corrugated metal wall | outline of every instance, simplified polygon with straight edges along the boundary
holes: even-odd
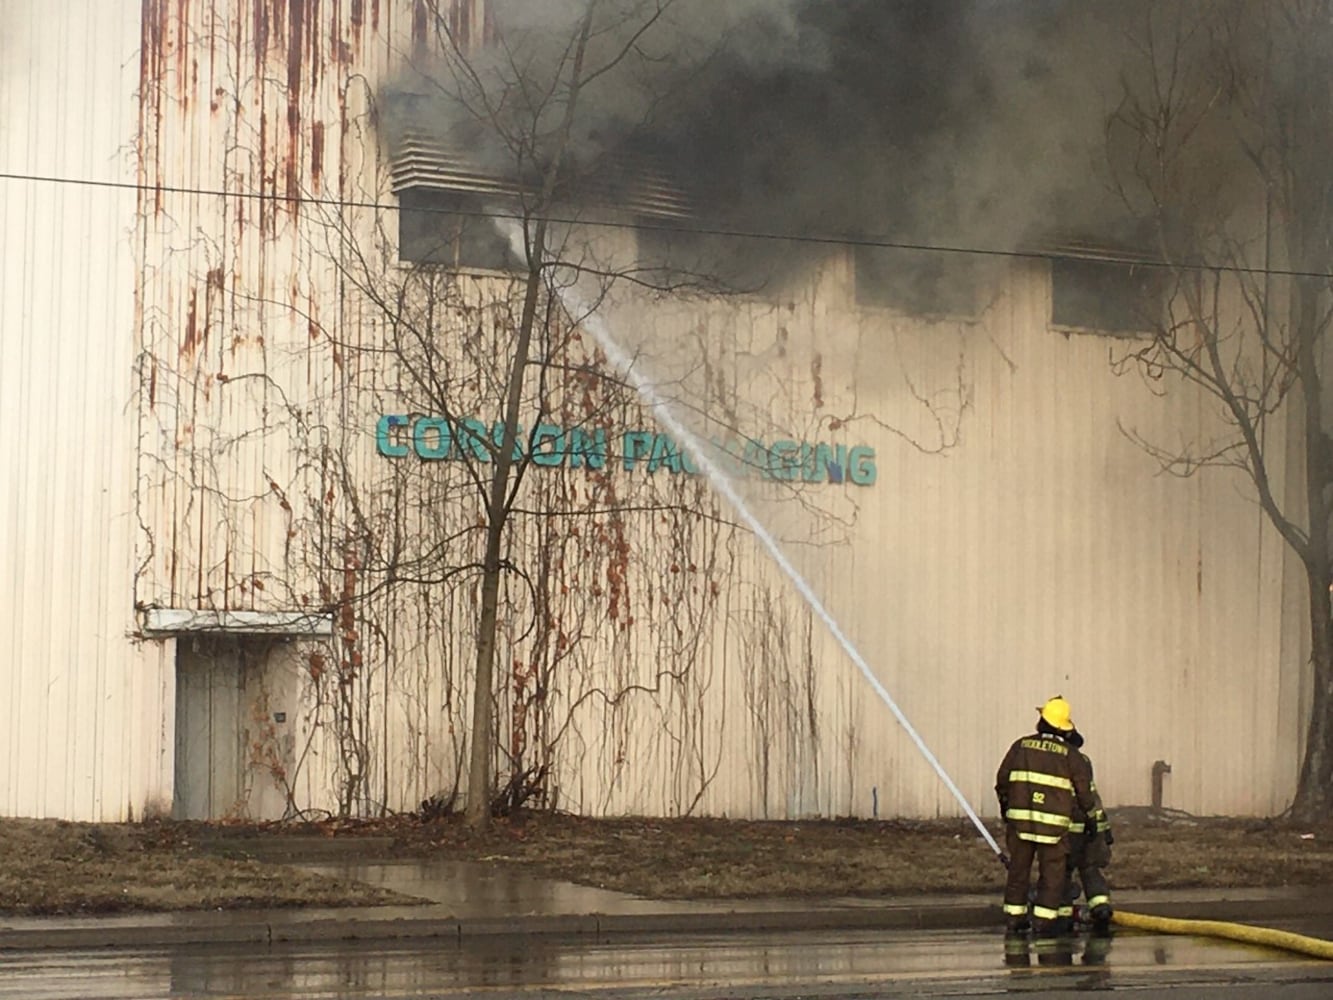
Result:
[[[16,595],[4,612],[12,720],[0,804],[8,812],[116,819],[171,791],[175,717],[175,642],[130,638],[132,605],[252,611],[339,608],[334,643],[287,650],[246,716],[259,734],[250,763],[283,786],[228,811],[401,809],[460,788],[467,744],[475,582],[386,587],[377,544],[450,545],[452,565],[475,553],[475,502],[461,464],[387,460],[375,452],[375,420],[419,404],[403,365],[378,353],[396,329],[356,287],[358,254],[371,258],[365,278],[394,289],[393,206],[373,118],[375,89],[403,56],[430,45],[429,6],[419,0],[334,3],[221,0],[146,1],[140,18],[91,6],[25,20],[27,64],[5,62],[0,124],[4,169],[139,179],[142,195],[6,181],[0,229],[33,263],[3,262],[4,369],[0,390],[17,483],[0,500]],[[685,408],[759,437],[842,441],[876,448],[875,485],[741,486],[972,803],[990,812],[994,764],[1049,694],[1071,697],[1109,803],[1147,802],[1153,760],[1171,762],[1166,805],[1195,812],[1273,813],[1287,803],[1297,763],[1301,645],[1282,627],[1284,552],[1241,485],[1217,472],[1182,481],[1164,475],[1118,431],[1118,421],[1151,434],[1209,427],[1205,402],[1111,375],[1112,339],[1051,331],[1046,267],[1018,262],[998,276],[978,322],[930,322],[854,306],[849,257],[834,255],[775,299],[609,303],[609,323]],[[621,512],[515,522],[511,556],[537,583],[507,589],[498,696],[504,748],[525,766],[550,764],[557,806],[592,813],[710,813],[742,816],[958,814],[956,804],[788,581],[700,478],[637,471],[531,470],[521,505]],[[499,285],[481,280],[456,289],[440,328],[505,349]],[[488,420],[498,407],[479,376],[457,405]],[[607,418],[617,430],[651,425],[643,409],[618,400]],[[440,7],[458,30],[481,31],[479,3]],[[275,707],[291,713],[280,769],[270,761]],[[99,41],[75,75],[58,54]],[[44,121],[83,121],[48,145]],[[574,343],[571,359],[593,362],[592,346]]]
[[[701,327],[710,343],[740,336],[742,354],[766,360],[741,374],[742,396],[779,391],[797,404],[822,396],[826,416],[861,411],[849,426],[878,449],[880,478],[873,488],[850,491],[856,524],[849,543],[811,547],[799,535],[790,550],[969,799],[990,810],[996,752],[1034,720],[1033,706],[1057,691],[1072,699],[1109,802],[1147,803],[1154,760],[1172,763],[1165,804],[1192,811],[1266,813],[1283,809],[1292,788],[1300,730],[1288,701],[1300,675],[1298,660],[1279,657],[1284,551],[1241,480],[1218,470],[1185,480],[1166,475],[1118,429],[1118,423],[1165,443],[1217,430],[1209,402],[1187,391],[1158,396],[1161,386],[1112,374],[1109,359],[1127,346],[1099,335],[1066,335],[1049,329],[1049,275],[1042,264],[1014,264],[980,323],[929,323],[853,308],[845,262],[837,262],[811,297],[792,312],[730,325],[687,321],[680,336],[628,310],[620,328],[646,362],[676,356]],[[951,813],[957,808],[846,659],[817,635],[813,643],[823,727],[820,812],[870,812],[874,786],[880,802],[912,815]],[[708,801],[720,811],[745,802],[756,813],[755,749],[738,737]],[[907,431],[926,449],[939,443],[933,418],[955,411],[960,376],[966,401],[956,448],[931,455],[877,424]],[[789,602],[772,619],[789,639],[777,663],[790,662],[808,624],[798,602]],[[810,783],[788,773],[791,792]],[[807,684],[793,700],[802,705],[815,685]],[[820,354],[818,394],[812,352]],[[916,399],[934,399],[933,413]]]
[[[0,560],[6,578],[0,608],[0,813],[83,818],[129,815],[170,800],[170,757],[163,719],[172,696],[169,652],[159,644],[139,646],[127,638],[134,626],[131,588],[137,516],[132,488],[137,419],[130,402],[134,356],[134,150],[138,5],[74,1],[58,5],[7,1],[0,12],[0,174],[0,398],[4,487],[0,492]]]

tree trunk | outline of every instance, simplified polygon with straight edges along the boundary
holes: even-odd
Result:
[[[509,372],[502,438],[495,456],[487,506],[487,530],[482,579],[482,602],[478,628],[468,785],[465,813],[467,825],[475,829],[486,828],[491,818],[492,779],[491,764],[494,746],[493,694],[498,624],[498,597],[501,573],[501,547],[509,509],[508,495],[522,394],[542,280],[546,226],[545,219],[537,221],[528,249],[528,269],[524,302]]]
[[[1327,818],[1333,810],[1333,727],[1329,712],[1333,705],[1330,688],[1333,683],[1333,609],[1329,583],[1333,582],[1329,532],[1330,511],[1327,490],[1329,474],[1325,444],[1322,359],[1324,290],[1320,281],[1302,275],[1291,282],[1291,315],[1296,337],[1295,359],[1300,388],[1300,402],[1304,409],[1305,496],[1309,527],[1303,560],[1307,577],[1313,682],[1310,720],[1307,727],[1306,746],[1291,812],[1294,819],[1305,821]],[[1291,228],[1289,251],[1298,266],[1308,267],[1311,261],[1323,258],[1310,250],[1321,246],[1322,231],[1313,231],[1304,217]],[[1307,204],[1327,205],[1326,191],[1316,202],[1313,191],[1305,192]],[[1327,219],[1327,212],[1310,213],[1315,220]],[[1314,183],[1313,177],[1297,174],[1307,184]]]
[[[1291,814],[1294,819],[1307,822],[1325,819],[1333,812],[1333,720],[1329,717],[1333,706],[1333,620],[1327,576],[1312,571],[1308,575],[1310,594],[1311,657],[1313,676],[1311,715],[1305,751]]]
[[[482,594],[477,638],[468,786],[465,815],[468,825],[477,828],[485,827],[490,819],[491,759],[493,744],[493,682],[498,620],[498,597],[500,578],[500,543],[504,521],[491,519],[488,525],[486,551],[483,561]]]
[[[529,230],[533,217],[531,210],[526,213],[524,228],[527,257],[525,296],[509,372],[502,438],[495,456],[487,508],[487,539],[483,567],[482,604],[477,644],[471,748],[465,815],[468,826],[477,830],[489,826],[493,791],[491,765],[495,742],[492,698],[495,668],[501,544],[510,509],[509,483],[523,389],[546,263],[548,223],[543,213],[550,206],[562,169],[563,159],[570,140],[578,99],[584,82],[583,65],[598,2],[592,0],[583,16],[570,65],[569,86],[559,137],[550,163],[546,167],[540,197],[528,208],[536,210],[536,224]]]

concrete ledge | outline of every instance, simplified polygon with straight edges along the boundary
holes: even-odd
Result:
[[[254,944],[433,939],[461,942],[465,940],[544,937],[601,940],[619,936],[875,929],[898,930],[969,928],[1000,924],[999,906],[915,907],[894,906],[839,909],[798,909],[763,911],[716,911],[633,914],[582,914],[480,918],[321,918],[234,924],[219,923],[213,913],[195,922],[185,918],[174,924],[100,924],[92,917],[86,924],[15,928],[0,926],[0,951],[56,949],[141,948],[189,945],[250,943]]]
[[[265,923],[248,925],[226,926],[181,925],[165,926],[107,925],[67,926],[47,928],[0,928],[0,951],[58,949],[63,950],[117,948],[140,948],[211,943],[222,944],[248,944],[267,945],[270,940],[270,929]]]
[[[151,608],[141,613],[143,633],[152,638],[165,638],[183,634],[206,633],[328,638],[333,635],[333,619],[331,614],[296,611],[220,611],[166,608]]]
[[[567,914],[459,917],[440,913],[379,917],[365,911],[341,916],[336,910],[293,912],[289,920],[267,913],[248,921],[244,912],[175,914],[166,922],[161,914],[146,914],[140,922],[127,917],[62,919],[23,918],[8,926],[0,920],[0,950],[147,948],[189,945],[300,943],[434,939],[445,943],[534,937],[605,940],[618,937],[825,930],[938,930],[1001,927],[1000,904],[970,897],[955,903],[936,900],[918,905],[900,900],[856,905],[803,905],[794,901],[775,901],[772,905],[727,909],[701,902],[699,909],[663,912]],[[1333,894],[1267,895],[1239,890],[1235,895],[1206,898],[1188,891],[1175,898],[1167,893],[1117,898],[1117,906],[1129,911],[1164,917],[1237,921],[1256,924],[1302,916],[1333,914]]]
[[[710,933],[772,931],[847,930],[869,929],[888,930],[958,929],[1000,925],[1003,919],[999,905],[981,906],[913,907],[870,907],[839,909],[820,908],[784,910],[612,915],[598,917],[597,934],[608,937],[623,934]]]

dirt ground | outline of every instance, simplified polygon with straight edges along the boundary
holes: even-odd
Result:
[[[560,815],[528,814],[495,822],[489,833],[475,836],[455,816],[426,822],[411,816],[364,822],[270,825],[155,823],[113,826],[0,818],[0,914],[72,914],[145,910],[366,905],[406,901],[390,893],[301,871],[279,862],[316,853],[322,858],[434,857],[519,865],[550,876],[661,899],[785,896],[996,892],[1002,887],[1003,868],[966,821],[877,821],[748,822],[700,819],[592,820]],[[1116,889],[1333,885],[1333,823],[1308,828],[1273,820],[1202,819],[1122,809],[1114,814],[1116,840],[1108,876]]]

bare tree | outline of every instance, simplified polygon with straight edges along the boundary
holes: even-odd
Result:
[[[1304,568],[1314,692],[1292,815],[1305,820],[1333,813],[1333,548],[1329,537],[1333,512],[1333,417],[1327,397],[1328,335],[1333,314],[1333,173],[1328,169],[1333,131],[1333,4],[1327,0],[1234,0],[1224,3],[1160,5],[1133,32],[1135,60],[1126,70],[1124,95],[1106,133],[1114,183],[1134,219],[1152,221],[1156,259],[1148,265],[1158,297],[1142,314],[1152,342],[1126,353],[1121,368],[1140,370],[1161,386],[1176,377],[1212,396],[1222,419],[1218,435],[1180,447],[1139,439],[1169,470],[1186,476],[1211,465],[1237,469],[1249,479],[1263,511]],[[1303,489],[1285,489],[1286,427],[1299,439]]]
[[[436,449],[460,460],[465,492],[480,502],[480,516],[414,547],[405,546],[402,526],[372,517],[354,498],[368,493],[364,475],[349,469],[339,486],[351,502],[351,534],[362,549],[357,568],[371,570],[381,588],[405,584],[429,588],[463,576],[479,580],[466,805],[468,823],[482,827],[494,813],[543,795],[552,752],[579,707],[594,697],[613,706],[636,691],[650,693],[678,679],[675,655],[647,682],[628,678],[617,690],[594,686],[574,695],[565,719],[547,720],[537,744],[524,729],[537,702],[546,698],[557,667],[582,640],[578,620],[562,602],[551,563],[563,559],[557,513],[588,515],[608,549],[607,609],[626,629],[632,622],[625,597],[632,553],[618,520],[630,512],[675,511],[695,522],[722,524],[720,510],[700,480],[619,496],[613,477],[600,471],[608,456],[604,443],[583,456],[569,443],[564,458],[594,467],[583,503],[535,502],[544,515],[522,541],[512,539],[511,518],[523,512],[529,471],[554,458],[542,436],[544,421],[558,417],[568,435],[586,428],[584,446],[605,426],[638,409],[634,395],[579,333],[579,323],[614,285],[627,284],[656,295],[695,287],[720,292],[722,284],[692,269],[642,265],[596,248],[579,219],[625,179],[618,149],[589,150],[588,132],[606,114],[607,88],[636,87],[649,56],[644,48],[674,0],[590,1],[578,4],[567,34],[539,41],[492,26],[486,45],[473,46],[442,13],[433,23],[433,51],[414,58],[402,78],[380,95],[376,114],[472,147],[472,155],[494,182],[486,197],[455,211],[437,206],[426,209],[428,235],[443,250],[409,266],[386,266],[401,253],[400,235],[382,215],[368,232],[350,215],[331,216],[328,255],[368,307],[369,321],[383,330],[374,344],[342,344],[397,380],[384,389],[431,419]],[[506,580],[518,582],[533,620],[533,662],[512,665],[510,740],[496,741],[496,673]],[[450,266],[459,242],[479,234],[510,277],[472,276]],[[676,518],[690,571],[712,572],[708,548]],[[677,643],[699,643],[716,586],[709,585],[688,631],[678,630]],[[487,399],[500,403],[495,424],[478,420],[465,407]],[[427,504],[471,503],[472,498],[431,488]],[[504,784],[496,790],[493,763],[497,749],[508,758]],[[389,488],[400,510],[411,491],[401,482]],[[476,559],[463,558],[478,530],[483,538]],[[518,548],[536,553],[528,566],[511,554]],[[581,285],[577,304],[564,293],[574,281]],[[385,102],[407,106],[388,115]]]
[[[653,166],[637,158],[631,142],[663,95],[653,85],[671,86],[685,77],[682,61],[703,55],[671,51],[672,72],[661,73],[654,37],[676,5],[674,0],[580,0],[566,29],[532,48],[529,37],[493,26],[486,46],[468,46],[445,17],[435,21],[435,55],[416,58],[400,80],[378,95],[381,120],[388,100],[397,104],[389,130],[432,132],[444,142],[466,142],[495,185],[483,200],[436,208],[443,255],[409,267],[386,267],[403,249],[383,215],[369,232],[344,215],[333,220],[334,244],[327,255],[369,308],[384,336],[343,348],[398,379],[383,389],[434,420],[442,451],[454,449],[469,497],[426,490],[433,503],[480,504],[479,517],[409,552],[388,523],[353,530],[380,585],[436,586],[462,577],[479,580],[465,809],[471,825],[484,826],[493,813],[543,796],[554,746],[567,736],[575,712],[592,701],[615,709],[632,696],[665,697],[668,685],[681,685],[711,624],[735,529],[702,478],[677,477],[665,489],[629,486],[596,469],[582,499],[529,490],[532,469],[554,456],[542,452],[542,422],[555,413],[566,430],[595,428],[644,416],[639,400],[580,330],[580,324],[613,290],[628,287],[643,300],[703,293],[705,301],[752,289],[725,272],[714,253],[675,249],[663,259],[604,247],[606,233],[624,235],[623,227],[600,228],[607,200],[628,187],[626,173]],[[572,690],[564,717],[554,718],[541,705],[551,686],[573,670],[597,629],[553,582],[577,533],[596,534],[607,561],[605,580],[592,586],[631,647],[630,580],[643,579],[622,520],[633,515],[660,518],[678,555],[659,597],[671,605],[678,622],[660,630],[652,668]],[[707,423],[745,440],[774,418],[763,407],[734,397],[699,403],[697,391],[658,386],[683,406],[705,406]],[[503,244],[496,253],[509,258],[510,279],[476,278],[447,265],[467,229]],[[504,595],[511,584],[522,588],[532,619],[529,663],[500,664],[502,622],[513,620]],[[788,497],[832,522],[826,509],[761,451],[741,456]],[[730,345],[699,343],[694,369],[672,375],[712,393]],[[948,450],[959,418],[918,395],[940,442],[920,443],[896,428],[888,428],[922,450]],[[497,671],[508,668],[508,742],[496,732]],[[701,755],[683,812],[698,804],[717,768]],[[496,423],[479,423],[465,409],[476,400],[500,401]],[[827,425],[865,419],[885,428],[872,412],[854,412]],[[350,496],[367,485],[351,473],[341,488]],[[772,631],[772,619],[758,614],[746,628]],[[479,532],[483,539],[476,559],[460,558]],[[507,766],[498,787],[493,772],[497,751]],[[398,485],[390,489],[400,509],[408,494]],[[607,91],[637,90],[633,101]],[[678,218],[657,224],[688,230]],[[779,598],[759,594],[761,608]]]

